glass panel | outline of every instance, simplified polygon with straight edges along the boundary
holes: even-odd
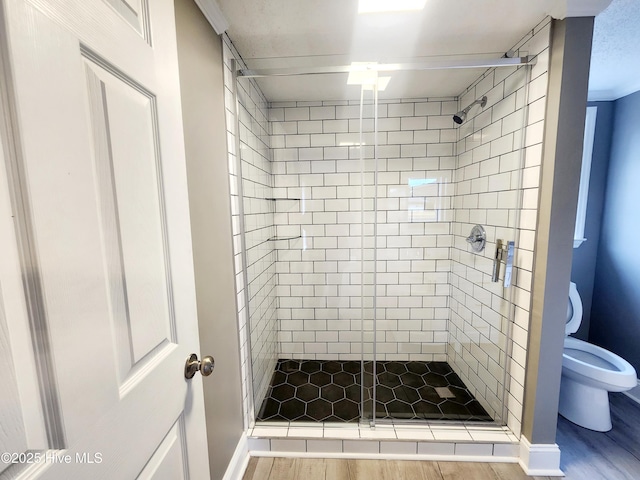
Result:
[[[452,230],[449,338],[447,361],[490,417],[499,423],[506,423],[506,376],[511,346],[511,330],[517,310],[525,315],[529,308],[529,290],[531,278],[531,266],[527,261],[527,252],[520,250],[521,246],[532,245],[532,235],[535,230],[535,208],[538,189],[523,190],[524,149],[525,145],[524,128],[528,103],[527,97],[530,67],[490,69],[460,96],[459,108],[463,108],[485,95],[489,98],[485,107],[472,106],[465,121],[457,130],[457,161],[453,175],[454,180]],[[484,252],[474,253],[466,240],[474,224],[483,224],[487,240]],[[511,286],[505,281],[507,252],[502,248],[499,263],[494,263],[499,243],[506,247],[511,240],[515,246],[515,266],[511,273]],[[494,267],[499,265],[498,279],[492,278]],[[532,166],[529,175],[538,173],[538,167]],[[522,209],[525,196],[528,207],[533,210]]]
[[[235,237],[236,271],[241,272],[238,291],[240,307],[240,315],[244,317],[248,330],[242,333],[248,336],[251,358],[251,379],[254,407],[258,413],[269,388],[279,355],[277,305],[276,247],[282,242],[276,242],[275,212],[278,207],[274,198],[274,174],[270,148],[269,105],[253,80],[239,78],[236,84],[237,106],[236,139],[237,157],[234,172],[237,176],[237,223],[234,230],[241,233]],[[297,201],[287,202],[287,207],[297,206]]]
[[[361,378],[362,401],[361,408],[361,422],[367,422],[375,421],[374,402],[377,386],[375,381],[376,375],[376,365],[374,361],[376,354],[377,339],[376,334],[376,282],[377,278],[376,261],[377,250],[375,246],[377,221],[376,216],[377,209],[376,178],[378,169],[377,162],[377,90],[362,85],[359,106],[358,124],[360,149],[361,189],[361,247],[360,256],[363,260],[361,265],[362,271],[361,299],[362,305],[361,317],[362,351]]]
[[[247,306],[255,412],[259,420],[316,421],[436,420],[505,422],[505,381],[514,311],[528,309],[530,270],[525,256],[518,257],[521,227],[528,245],[535,226],[535,210],[523,210],[522,174],[528,67],[488,69],[458,97],[428,98],[378,97],[377,89],[362,89],[359,100],[293,101],[267,104],[254,80],[238,79],[239,115],[240,197],[242,242],[236,262],[247,279],[241,299]],[[511,287],[504,287],[506,253],[500,267],[498,283],[491,280],[498,239],[505,245],[514,240],[521,270],[513,269]],[[474,253],[466,239],[475,223],[485,226],[486,248]],[[454,123],[453,115],[463,110],[466,117],[461,124]],[[537,191],[526,191],[528,205]],[[262,87],[281,79],[262,80]],[[487,95],[487,104],[473,103]]]
[[[518,241],[516,226],[536,220],[520,215],[523,126],[526,98],[527,67],[489,69],[458,98],[382,100],[377,110],[380,127],[374,207],[377,212],[374,282],[376,286],[374,326],[366,333],[374,336],[375,382],[376,418],[410,420],[504,421],[505,378],[509,332],[515,309],[510,300],[515,287],[504,288],[506,253],[501,263],[499,282],[492,281],[493,260],[498,242]],[[483,224],[487,237],[486,249],[474,253],[466,239],[475,224]],[[460,125],[453,121],[454,114],[466,109],[466,117]],[[487,102],[482,106],[481,98],[487,95]]]

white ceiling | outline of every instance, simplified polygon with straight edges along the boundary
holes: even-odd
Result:
[[[216,0],[229,23],[227,32],[250,69],[293,67],[341,66],[356,62],[400,63],[425,61],[440,58],[499,58],[545,17],[558,9],[561,0],[429,0],[424,10],[418,12],[358,14],[358,0]],[[359,98],[359,86],[347,86],[347,74],[329,74],[264,78],[257,81],[269,101],[304,100],[338,100]],[[394,73],[387,89],[381,93],[381,98],[456,97],[482,73],[484,69],[465,70],[461,69]],[[616,2],[639,5],[639,0],[614,0]],[[575,4],[597,3],[603,0],[581,0]]]
[[[640,0],[614,0],[603,12],[596,16],[594,28],[594,35],[589,83],[589,100],[613,100],[640,90]]]

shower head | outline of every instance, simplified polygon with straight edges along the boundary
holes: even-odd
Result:
[[[461,111],[455,114],[453,117],[454,122],[458,124],[462,124],[465,120],[468,113],[473,106],[480,103],[481,108],[484,108],[487,102],[487,98],[488,97],[484,96],[480,99],[478,99]]]

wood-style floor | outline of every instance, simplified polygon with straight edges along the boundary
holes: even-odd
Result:
[[[243,480],[517,480],[526,479],[549,480],[553,477],[528,477],[518,464],[483,463],[373,460],[316,459],[252,457]]]
[[[559,416],[557,438],[557,442],[561,450],[561,469],[565,472],[567,480],[640,480],[640,405],[622,393],[610,393],[610,401],[613,429],[605,433],[595,432],[578,426]]]
[[[527,479],[550,480],[558,477],[527,477],[518,464],[373,460],[267,458],[263,457],[253,457],[250,462],[243,480],[512,480]],[[575,425],[559,416],[557,442],[561,450],[561,468],[566,475],[565,480],[640,480],[640,405],[621,393],[610,394],[613,429],[607,433],[594,432]]]

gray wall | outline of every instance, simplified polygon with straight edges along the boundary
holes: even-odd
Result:
[[[593,149],[585,227],[585,237],[587,241],[581,244],[578,248],[573,250],[573,257],[571,279],[576,285],[582,300],[584,312],[581,326],[574,336],[587,341],[589,335],[589,331],[596,265],[602,218],[609,161],[613,124],[614,102],[589,102],[588,106],[594,106],[598,108],[597,113],[595,135]]]
[[[640,371],[640,350],[637,345],[640,334],[640,252],[637,245],[640,235],[640,91],[615,101],[612,140],[601,233],[597,256],[589,341],[620,355]]]
[[[222,43],[192,0],[175,0],[178,52],[192,235],[201,349],[199,355],[213,355],[217,364],[212,375],[203,380],[211,477],[218,480],[223,477],[243,431],[239,344],[235,299],[229,182],[227,160],[222,57]]]
[[[555,444],[564,334],[571,265],[574,227],[577,205],[587,99],[588,78],[593,28],[593,17],[574,17],[552,22],[549,77],[536,239],[531,315],[528,347],[522,434],[533,444]]]

